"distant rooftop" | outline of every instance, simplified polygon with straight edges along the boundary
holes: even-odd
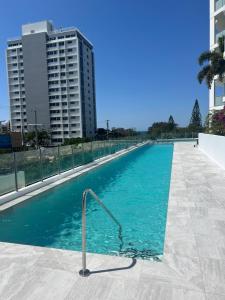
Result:
[[[45,32],[50,35],[51,34],[58,34],[70,31],[75,31],[79,33],[92,47],[94,45],[75,27],[69,27],[65,28],[55,29],[53,23],[50,21],[44,20],[46,21],[43,21],[32,23],[22,25],[22,36],[38,33]],[[17,41],[21,39],[21,37],[16,37],[14,38],[8,39],[8,42],[13,42]]]

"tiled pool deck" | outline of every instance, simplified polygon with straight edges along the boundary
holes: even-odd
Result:
[[[165,248],[165,252],[162,262],[155,262],[138,260],[135,264],[131,259],[100,255],[88,255],[88,266],[93,272],[89,278],[81,278],[78,274],[81,264],[81,256],[79,252],[66,251],[37,247],[0,243],[0,299],[30,299],[55,299],[104,299],[127,300],[138,299],[168,300],[172,299],[179,300],[185,299],[196,300],[208,299],[217,300],[225,299],[225,172],[214,164],[202,153],[190,143],[176,143],[174,150],[174,156],[169,204]],[[111,270],[120,268],[120,270]]]

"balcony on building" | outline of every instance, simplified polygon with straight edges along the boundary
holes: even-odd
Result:
[[[225,7],[225,0],[215,0],[215,12],[222,8],[224,5]]]
[[[214,105],[217,107],[221,106],[225,106],[225,80],[222,81],[224,82],[221,82],[217,79],[215,82],[215,101]]]
[[[215,43],[218,43],[218,39],[223,36],[225,36],[225,11],[221,11],[215,18]]]

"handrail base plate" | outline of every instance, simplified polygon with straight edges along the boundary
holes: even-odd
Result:
[[[83,269],[79,271],[79,275],[83,277],[87,277],[91,274],[90,270],[87,269],[83,270]]]

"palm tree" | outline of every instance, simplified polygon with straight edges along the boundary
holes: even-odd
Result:
[[[198,80],[200,84],[205,80],[207,85],[210,90],[212,85],[212,84],[214,77],[214,76],[218,75],[220,81],[222,82],[223,80],[223,76],[225,72],[225,60],[223,56],[224,50],[224,41],[225,37],[224,36],[220,38],[219,38],[218,42],[219,46],[218,50],[211,51],[207,51],[202,53],[199,58],[199,65],[202,66],[207,62],[208,62],[208,64],[204,66],[200,72],[198,74]]]

